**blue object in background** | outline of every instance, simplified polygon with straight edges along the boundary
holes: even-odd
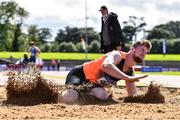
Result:
[[[143,67],[141,68],[141,72],[162,72],[162,66],[155,66],[151,67]]]

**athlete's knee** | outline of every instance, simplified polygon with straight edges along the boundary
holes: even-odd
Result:
[[[77,101],[78,99],[78,92],[75,90],[71,89],[67,89],[63,91],[59,94],[58,102],[59,101],[60,102],[61,101],[65,103],[72,103]]]
[[[90,94],[102,100],[107,100],[109,96],[107,92],[104,88],[100,87],[95,87],[97,88],[93,88],[90,92]]]

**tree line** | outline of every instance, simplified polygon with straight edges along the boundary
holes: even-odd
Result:
[[[82,52],[97,53],[101,53],[100,46],[100,37],[99,33],[92,28],[88,27],[87,30],[88,41],[85,40],[85,28],[71,27],[67,26],[63,29],[59,29],[53,41],[52,39],[52,30],[49,28],[40,28],[36,25],[26,25],[24,24],[24,20],[28,18],[29,12],[23,8],[19,6],[16,2],[12,1],[2,1],[0,4],[0,51],[26,51],[29,45],[32,40],[36,42],[37,46],[41,49],[42,52]],[[172,54],[172,53],[176,54],[180,54],[180,21],[170,21],[165,24],[161,24],[156,26],[150,30],[145,30],[145,27],[147,24],[144,19],[144,17],[129,16],[129,18],[127,21],[123,21],[123,25],[122,30],[125,43],[126,46],[124,50],[127,51],[131,45],[132,41],[137,39],[137,35],[140,31],[144,33],[144,37],[151,41],[153,46],[151,53],[162,53],[162,41],[166,39],[167,53]],[[27,27],[27,31],[24,33],[24,29],[25,25]],[[83,40],[86,42],[85,46],[82,44]]]

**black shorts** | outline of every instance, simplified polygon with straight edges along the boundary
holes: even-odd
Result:
[[[86,80],[85,75],[83,70],[83,66],[81,65],[79,66],[77,66],[72,69],[68,74],[66,78],[65,84],[77,85],[81,85],[85,84],[89,86],[90,87],[91,85],[91,88],[98,87],[102,87],[102,86],[98,84],[94,84],[88,80]]]
[[[72,69],[68,74],[66,78],[66,80],[65,84],[69,84],[78,85],[88,82],[87,81],[85,77],[85,74],[84,74],[82,65],[78,66],[77,66]]]

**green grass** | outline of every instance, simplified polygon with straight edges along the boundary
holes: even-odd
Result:
[[[86,54],[84,53],[62,53],[58,52],[60,53],[56,52],[57,53],[53,52],[55,53],[51,52],[43,52],[39,54],[39,57],[43,59],[49,60],[54,59],[69,60],[86,60]],[[22,58],[24,53],[26,52],[0,52],[0,58],[9,58],[11,54],[13,57],[14,58]],[[87,55],[87,59],[92,60],[98,58],[99,58],[103,55],[101,54],[94,54],[88,53]],[[29,56],[29,53],[28,54]]]
[[[53,59],[70,60],[85,60],[86,58],[86,54],[84,53],[68,53],[52,52],[42,52],[39,56],[40,58],[48,60]],[[161,54],[148,54],[145,59],[145,60],[150,61],[180,61],[180,54],[168,54],[164,56]],[[24,53],[25,52],[0,52],[0,58],[9,58],[11,54],[14,58],[22,58]],[[87,59],[90,60],[96,59],[101,57],[104,54],[96,54],[88,53],[87,55]]]
[[[135,74],[142,74],[155,75],[165,75],[170,76],[168,75],[176,76],[180,76],[180,72],[178,71],[174,71],[160,72],[142,72],[136,71]]]
[[[145,59],[145,60],[152,61],[180,61],[180,54],[167,54],[164,56],[161,54],[148,54]]]

